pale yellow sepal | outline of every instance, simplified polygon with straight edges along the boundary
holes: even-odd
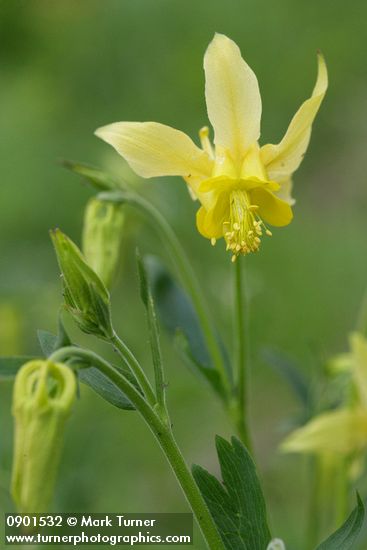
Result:
[[[212,169],[212,162],[207,153],[197,147],[187,135],[180,131],[165,125],[153,122],[118,122],[97,129],[95,134],[115,148],[127,161],[136,173],[145,178],[160,176],[176,175],[187,177],[193,176],[210,177]]]
[[[281,445],[280,449],[284,452],[307,453],[312,453],[333,452],[345,455],[363,450],[367,445],[367,411],[363,409],[350,410],[345,409],[320,414],[303,427],[292,432]]]
[[[245,151],[259,139],[260,131],[261,107],[261,100],[257,78],[253,71],[244,60],[238,47],[233,41],[224,35],[216,33],[204,56],[205,82],[205,92],[208,115],[215,132],[215,144],[231,151],[234,157],[242,157]]]
[[[318,56],[318,77],[311,97],[303,103],[293,118],[284,137],[279,144],[275,145],[271,144],[267,144],[261,148],[261,157],[270,178],[278,181],[284,178],[288,178],[299,167],[308,146],[311,134],[311,127],[326,92],[328,83],[328,79],[326,65],[323,57],[320,53]]]
[[[287,178],[280,179],[278,183],[279,183],[279,190],[275,192],[276,196],[280,199],[285,201],[286,202],[291,206],[293,206],[296,202],[296,200],[292,197],[293,183],[292,177],[285,177]]]

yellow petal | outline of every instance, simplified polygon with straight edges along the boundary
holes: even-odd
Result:
[[[184,177],[185,182],[187,183],[187,187],[192,200],[199,200],[201,204],[207,209],[208,209],[212,206],[215,194],[211,189],[208,193],[207,191],[202,192],[201,189],[202,182],[207,180],[201,176],[192,176],[190,177]]]
[[[258,140],[260,134],[261,100],[257,79],[254,73],[242,58],[240,50],[234,42],[222,34],[215,34],[214,38],[207,48],[204,59],[204,65],[206,81],[205,90],[208,115],[215,132],[215,144],[229,150],[235,158],[241,158],[249,147]]]
[[[196,215],[196,222],[197,228],[200,234],[205,237],[207,238],[211,238],[211,236],[209,232],[208,232],[206,228],[206,223],[207,211],[202,205],[197,212]]]
[[[301,428],[296,430],[287,437],[280,447],[282,451],[287,452],[309,453],[332,452],[347,454],[364,449],[367,445],[367,413],[363,410],[346,410],[342,410],[325,413],[318,416]]]
[[[249,191],[255,188],[261,187],[270,191],[276,191],[280,190],[280,185],[277,183],[272,181],[262,180],[255,176],[239,179],[232,178],[225,176],[216,176],[202,181],[198,187],[198,191],[204,194],[210,191],[226,191],[228,192],[232,190],[241,189]]]
[[[267,179],[267,175],[265,169],[261,160],[260,151],[259,145],[256,143],[251,146],[246,155],[243,161],[241,169],[241,177],[244,178],[257,177],[258,179],[265,180]]]
[[[96,135],[114,147],[118,153],[122,155],[137,174],[146,178],[157,176],[175,175],[184,176],[188,178],[198,176],[209,177],[211,173],[213,163],[205,152],[198,148],[186,134],[163,124],[151,122],[118,122],[97,129]]]
[[[221,193],[218,197],[214,205],[209,209],[207,209],[203,206],[198,210],[196,219],[198,231],[205,237],[218,239],[223,236],[223,223],[229,219],[229,198],[227,193]]]
[[[359,396],[363,405],[367,410],[367,340],[359,333],[353,333],[350,337],[350,343],[353,355],[353,375]]]
[[[298,168],[307,149],[310,138],[312,124],[326,92],[328,81],[326,65],[323,57],[320,53],[318,56],[318,75],[316,84],[311,97],[303,103],[293,118],[284,137],[278,145],[268,144],[261,148],[261,154],[262,160],[267,170],[270,179],[278,180],[289,176]]]
[[[251,204],[259,206],[258,212],[261,217],[268,223],[274,226],[284,226],[289,224],[293,217],[291,206],[286,202],[278,198],[272,193],[263,188],[258,187],[250,191]]]

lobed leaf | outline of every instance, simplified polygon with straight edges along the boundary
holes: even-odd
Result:
[[[363,502],[357,492],[357,505],[352,512],[343,525],[318,546],[316,550],[348,550],[354,548],[354,544],[361,529],[364,521],[365,510]]]
[[[233,437],[230,443],[217,435],[216,442],[217,452],[221,469],[223,484],[215,477],[198,465],[193,465],[193,475],[206,502],[220,533],[225,546],[227,550],[264,550],[270,541],[271,537],[267,522],[265,502],[252,458],[244,446],[237,438]]]

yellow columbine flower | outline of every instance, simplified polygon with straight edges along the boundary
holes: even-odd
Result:
[[[346,456],[366,450],[367,446],[367,341],[360,333],[353,333],[350,339],[351,353],[342,357],[345,370],[349,367],[352,377],[352,384],[356,395],[352,403],[346,404],[341,408],[318,415],[304,426],[291,433],[281,445],[281,449],[285,452],[312,453],[318,454],[323,453],[335,453]],[[337,363],[341,364],[338,358]]]
[[[327,89],[327,71],[323,57],[318,55],[318,78],[311,97],[303,103],[291,122],[285,135],[279,143],[259,146],[261,110],[261,99],[256,76],[243,59],[237,45],[224,35],[216,33],[205,54],[204,63],[206,82],[205,90],[208,116],[214,129],[214,148],[209,140],[209,130],[205,127],[200,132],[201,148],[197,147],[187,135],[173,128],[154,122],[120,122],[111,124],[98,129],[95,134],[114,147],[126,160],[137,174],[146,178],[157,176],[178,175],[184,178],[193,197],[201,202],[201,207],[197,213],[197,226],[200,233],[214,243],[223,236],[234,261],[239,254],[246,254],[258,250],[263,232],[271,235],[264,222],[277,226],[285,226],[292,220],[291,175],[299,167],[309,142],[312,124]]]

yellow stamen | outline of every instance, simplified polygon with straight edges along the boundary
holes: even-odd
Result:
[[[233,263],[239,254],[247,254],[259,250],[260,240],[258,235],[262,235],[262,230],[261,228],[262,222],[256,213],[258,206],[250,204],[250,200],[247,192],[243,190],[233,190],[230,195],[230,219],[223,224],[223,233],[227,244],[227,248],[233,252],[232,261]]]

